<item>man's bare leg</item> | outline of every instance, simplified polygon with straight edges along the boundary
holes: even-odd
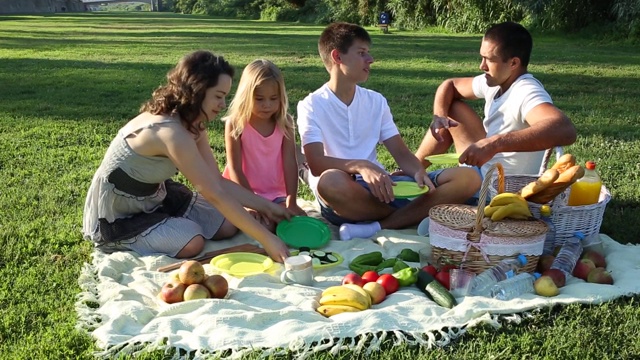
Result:
[[[486,132],[483,127],[482,120],[469,105],[459,100],[455,100],[452,104],[449,110],[449,117],[458,122],[458,126],[440,130],[444,141],[438,142],[433,136],[430,129],[427,129],[426,133],[415,155],[427,168],[430,164],[425,158],[426,156],[440,154],[447,152],[451,145],[454,145],[457,153],[461,153],[470,145],[481,139],[486,138]]]

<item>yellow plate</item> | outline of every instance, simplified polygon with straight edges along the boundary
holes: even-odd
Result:
[[[243,252],[237,252],[235,253],[224,254],[213,258],[210,263],[211,267],[215,270],[221,271],[237,277],[243,277],[268,272],[275,264],[272,259],[266,256],[259,254]]]
[[[394,187],[393,185],[393,191],[395,198],[401,199],[410,198],[416,197],[429,191],[429,187],[425,186],[421,189],[415,182],[409,181],[398,181]]]
[[[432,155],[424,158],[433,164],[458,164],[459,160],[460,154],[448,153],[444,154]]]

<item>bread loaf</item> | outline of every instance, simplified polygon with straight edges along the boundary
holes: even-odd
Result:
[[[576,165],[576,157],[571,154],[563,154],[551,168],[552,169],[558,170],[559,173],[562,173],[568,169]]]
[[[545,171],[539,178],[523,187],[520,193],[525,199],[535,194],[540,192],[552,184],[560,175],[558,170],[552,168]]]
[[[552,200],[584,175],[585,171],[583,167],[579,165],[574,165],[563,171],[553,183],[541,191],[530,196],[527,200],[533,202],[541,204],[547,203]]]
[[[573,165],[564,171],[560,173],[559,177],[554,181],[554,184],[562,184],[566,183],[569,185],[573,184],[576,181],[584,176],[585,172],[584,168],[579,165]]]

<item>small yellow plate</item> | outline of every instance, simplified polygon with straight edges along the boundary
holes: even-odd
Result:
[[[415,182],[409,181],[398,181],[394,187],[393,185],[393,191],[395,198],[401,199],[412,198],[428,192],[429,188],[425,186],[421,189]]]
[[[275,264],[272,259],[266,256],[259,254],[242,252],[224,254],[213,258],[210,263],[211,267],[215,270],[221,271],[237,277],[242,277],[269,272]]]
[[[424,158],[433,164],[458,164],[459,160],[460,154],[450,153],[445,153],[447,154],[444,154],[432,155]]]

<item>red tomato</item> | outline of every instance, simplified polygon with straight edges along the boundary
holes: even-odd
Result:
[[[427,265],[423,267],[422,270],[430,274],[430,275],[435,277],[438,271],[436,267],[432,265]]]
[[[435,275],[435,279],[439,282],[448,290],[450,290],[450,273],[447,271],[442,271],[440,272],[439,272]]]
[[[342,281],[342,285],[347,284],[353,284],[357,285],[361,287],[364,285],[364,281],[361,276],[356,273],[350,273],[346,275],[345,275]]]
[[[451,264],[447,264],[443,266],[442,267],[440,270],[442,272],[448,272],[452,269],[454,269],[458,267],[458,266]]]
[[[374,282],[379,278],[379,274],[375,271],[371,270],[369,271],[367,271],[361,276],[364,283],[373,282]]]
[[[395,292],[399,289],[400,286],[398,281],[393,275],[389,274],[383,274],[378,277],[379,278],[375,281],[380,284],[384,287],[386,294],[389,295]]]

